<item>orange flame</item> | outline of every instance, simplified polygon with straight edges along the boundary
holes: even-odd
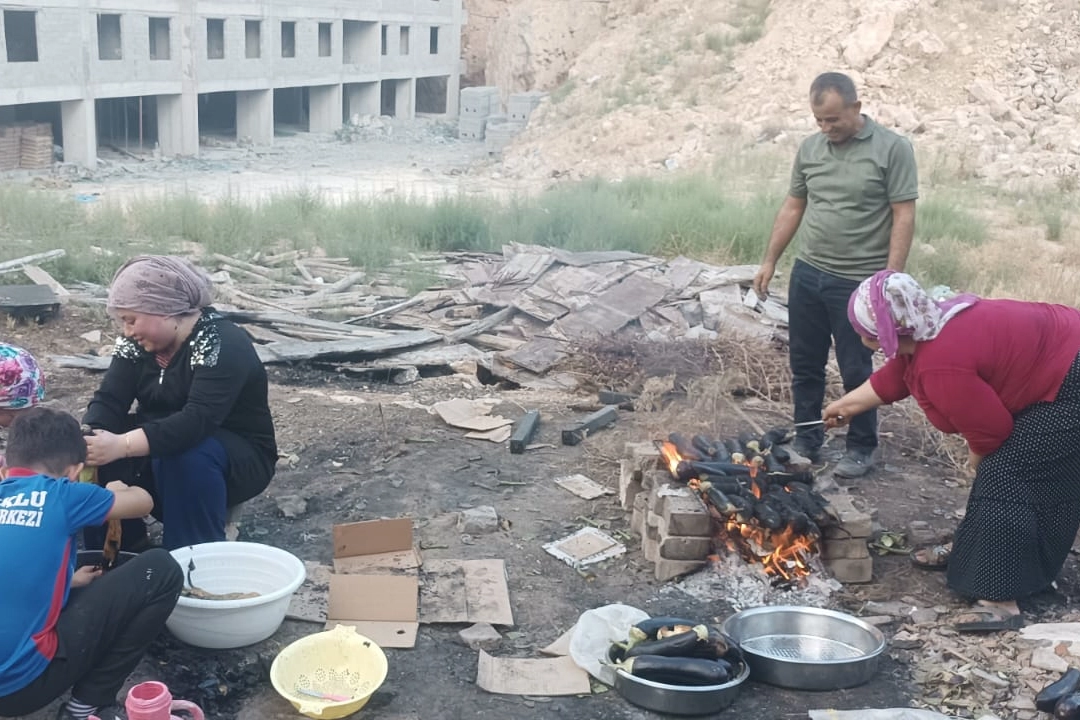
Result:
[[[668,441],[664,441],[658,444],[658,449],[660,454],[670,473],[674,476],[676,473],[678,464],[683,460],[675,445]]]
[[[793,581],[811,574],[810,558],[818,552],[815,538],[796,534],[790,526],[774,532],[759,525],[753,517],[742,523],[733,517],[725,517],[709,504],[706,496],[702,493],[702,497],[719,530],[714,537],[714,544],[717,549],[724,547],[730,552],[738,554],[749,562],[761,565],[766,574],[783,581]],[[749,468],[749,491],[759,500],[763,497],[764,488],[757,478],[764,461],[756,454],[753,458],[733,458]],[[684,460],[674,443],[659,440],[656,444],[664,464],[672,475],[676,476],[679,463]],[[702,482],[697,478],[692,478],[686,483],[694,492],[701,492]]]

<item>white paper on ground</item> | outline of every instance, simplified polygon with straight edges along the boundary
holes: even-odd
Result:
[[[570,655],[576,664],[598,680],[613,687],[615,680],[615,672],[609,665],[605,665],[608,651],[613,642],[625,642],[628,638],[630,627],[650,617],[646,612],[628,605],[612,604],[584,612],[577,621],[574,632],[570,640]]]
[[[948,716],[932,711],[909,708],[892,708],[890,709],[866,709],[841,711],[828,709],[824,710],[809,710],[809,717],[813,720],[958,720],[953,716]],[[988,720],[986,717],[980,720]]]
[[[1065,623],[1041,623],[1024,626],[1020,631],[1020,636],[1027,640],[1051,640],[1057,642],[1080,642],[1080,623],[1073,622]]]

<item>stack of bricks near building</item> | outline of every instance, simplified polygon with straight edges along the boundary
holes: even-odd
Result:
[[[825,566],[838,581],[845,583],[865,583],[871,580],[873,568],[873,561],[869,552],[868,543],[872,533],[872,514],[855,507],[850,496],[844,491],[827,495],[831,511],[837,519],[837,524],[822,529],[823,537],[821,544],[821,557]]]
[[[20,142],[21,128],[10,126],[0,126],[0,171],[7,171],[17,169],[20,161]]]
[[[497,115],[501,109],[501,102],[497,88],[493,86],[467,87],[460,92],[459,138],[465,140],[484,140],[486,128],[490,116]]]
[[[658,452],[652,443],[626,443],[626,458],[621,461],[619,489],[620,501],[624,510],[632,510],[631,530],[642,538],[642,546],[645,560],[654,564],[654,574],[657,580],[666,581],[697,570],[704,566],[711,549],[711,526],[710,517],[704,506],[684,485],[673,482],[668,470],[660,469]]]
[[[489,119],[485,139],[487,153],[498,155],[527,125],[531,114],[547,94],[540,91],[530,91],[510,95],[507,106],[507,114],[501,117],[498,122],[493,118]]]
[[[647,442],[626,443],[624,459],[620,461],[619,496],[623,509],[632,512],[631,530],[642,538],[642,550],[646,561],[653,563],[655,577],[662,582],[697,570],[704,566],[711,552],[711,519],[703,503],[684,484],[674,482],[669,472],[663,469],[655,445]],[[826,496],[836,523],[822,530],[821,559],[827,570],[839,581],[845,583],[865,583],[872,579],[873,561],[867,545],[872,533],[872,514],[855,507],[846,490]]]
[[[20,135],[19,168],[33,170],[47,169],[52,166],[54,157],[54,142],[52,126],[48,123],[35,123],[22,126]]]

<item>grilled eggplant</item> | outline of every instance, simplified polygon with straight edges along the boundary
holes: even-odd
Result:
[[[713,438],[703,434],[697,434],[691,437],[691,444],[703,457],[703,459],[715,459],[717,454],[717,444]]]
[[[1053,718],[1060,720],[1080,720],[1080,693],[1075,692],[1060,699],[1055,705],[1053,711]]]
[[[698,658],[672,657],[649,655],[641,655],[624,660],[616,666],[636,677],[658,683],[687,686],[706,686],[723,684],[729,680],[728,668],[713,660]]]
[[[668,636],[664,638],[639,643],[628,649],[626,654],[627,658],[645,655],[656,655],[670,657],[691,657],[696,656],[698,645],[709,638],[709,631],[706,625],[698,625],[685,632]]]
[[[691,441],[682,434],[677,432],[671,432],[668,437],[668,442],[674,445],[677,451],[682,458],[689,460],[702,460],[705,456],[694,447]]]
[[[761,526],[770,530],[777,530],[784,527],[779,512],[763,500],[759,500],[753,504],[753,514]]]
[[[629,633],[631,641],[655,640],[659,631],[665,628],[669,628],[681,625],[692,627],[699,625],[697,621],[671,616],[657,616],[642,621],[631,627]]]
[[[1071,667],[1058,680],[1042,689],[1035,698],[1035,704],[1038,711],[1049,713],[1053,712],[1058,702],[1067,696],[1077,692],[1080,688],[1080,670]]]

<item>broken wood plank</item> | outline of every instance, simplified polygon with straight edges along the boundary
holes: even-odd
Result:
[[[472,344],[477,345],[499,351],[505,351],[514,350],[524,345],[527,341],[496,335],[482,333],[467,339]]]
[[[565,358],[570,353],[567,344],[554,339],[539,337],[531,340],[516,350],[502,353],[500,357],[505,361],[528,370],[537,374],[542,374]]]
[[[616,406],[607,406],[588,416],[578,423],[562,430],[561,437],[562,445],[576,445],[583,441],[589,434],[615,423],[618,414]]]
[[[209,257],[221,264],[229,266],[245,271],[245,273],[276,282],[280,279],[279,275],[269,268],[218,253],[211,253]]]
[[[650,259],[649,256],[627,251],[592,251],[574,252],[563,250],[555,250],[554,255],[557,261],[564,264],[579,267],[603,263],[642,259]]]
[[[539,410],[532,410],[524,414],[515,424],[514,429],[510,439],[510,454],[523,454],[530,443],[539,424],[540,416]]]
[[[370,313],[345,320],[344,323],[349,324],[360,322],[392,313],[409,308],[424,302],[423,297],[417,296],[412,298],[383,308]]]
[[[589,305],[556,321],[552,326],[569,340],[581,340],[610,335],[661,301],[667,292],[667,287],[641,276],[631,275],[618,284],[603,292]]]
[[[0,273],[4,273],[8,272],[21,270],[24,266],[36,264],[45,261],[59,258],[65,255],[66,251],[62,249],[56,249],[45,252],[34,254],[6,261],[0,262]]]
[[[282,341],[255,346],[255,350],[262,362],[266,364],[321,359],[346,359],[357,356],[377,356],[398,350],[436,342],[441,339],[437,334],[422,330],[405,332],[374,338],[359,338],[324,342]],[[57,355],[52,357],[59,367],[77,368],[93,370],[107,370],[112,358],[86,355],[67,356]]]
[[[375,328],[359,327],[342,323],[311,318],[286,311],[274,312],[238,310],[219,310],[220,314],[229,319],[239,323],[261,323],[275,325],[294,325],[336,331],[358,337],[378,337],[393,333]]]
[[[486,332],[512,317],[516,311],[514,307],[506,307],[476,322],[445,335],[445,342],[457,342]]]
[[[294,260],[293,264],[304,280],[315,285],[316,280],[304,264],[298,260]]]
[[[35,265],[27,265],[22,268],[24,274],[36,284],[49,287],[57,296],[61,303],[66,302],[70,297],[71,293],[65,288],[48,273]]]

